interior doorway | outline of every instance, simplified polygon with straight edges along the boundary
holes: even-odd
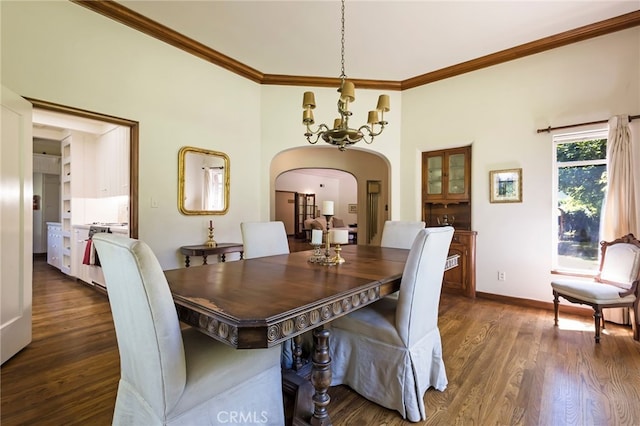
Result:
[[[357,205],[358,191],[358,182],[352,174],[342,170],[323,168],[302,168],[285,171],[276,178],[275,220],[283,221],[288,235],[301,239],[309,239],[307,229],[309,220],[319,217],[321,213],[321,206],[324,201],[332,201],[334,205],[334,217],[342,222],[344,226],[349,225],[357,226],[357,211],[352,207]]]
[[[39,139],[43,145],[38,142],[38,149],[42,152],[42,147],[49,143],[52,151],[58,150],[58,155],[61,155],[59,135],[61,131],[73,129],[87,131],[87,126],[98,124],[117,126],[128,133],[128,170],[124,171],[128,174],[128,205],[126,214],[130,238],[138,238],[138,181],[139,159],[139,122],[80,109],[39,100],[26,98],[33,106],[34,110],[33,129],[34,140]],[[37,147],[34,142],[34,153]]]
[[[354,182],[355,196],[324,196],[327,187],[320,187],[321,182],[317,181],[311,187],[297,191],[315,194],[316,209],[324,201],[334,201],[335,211],[334,216],[341,218],[346,226],[355,225],[358,244],[379,245],[383,222],[389,218],[391,213],[390,196],[390,163],[382,154],[362,149],[354,148],[341,152],[332,147],[318,146],[305,146],[280,152],[273,157],[270,167],[270,186],[271,190],[270,217],[275,219],[275,189],[294,191],[294,189],[280,186],[280,178],[290,172],[318,170],[325,173],[336,171],[350,175]],[[379,182],[378,193],[375,205],[371,205],[367,190],[367,181]]]

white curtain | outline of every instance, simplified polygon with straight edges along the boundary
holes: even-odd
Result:
[[[638,236],[638,229],[636,205],[637,192],[635,185],[633,158],[633,147],[628,115],[613,116],[609,121],[609,132],[607,146],[607,185],[602,217],[601,234],[601,240],[610,241],[631,233]],[[618,323],[629,324],[628,309],[610,309],[606,316],[608,320]]]
[[[221,210],[222,208],[223,195],[222,186],[222,180],[223,170],[219,168],[213,168],[209,167],[204,169],[203,203],[203,210]]]

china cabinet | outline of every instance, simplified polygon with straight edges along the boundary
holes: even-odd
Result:
[[[423,153],[423,196],[426,201],[434,203],[448,203],[469,202],[470,198],[470,146],[445,150],[433,151]]]
[[[422,217],[428,226],[437,226],[452,225],[455,229],[449,255],[456,254],[460,255],[459,266],[446,272],[443,281],[443,292],[455,293],[475,298],[475,256],[476,232],[471,230],[471,146],[455,148],[426,152],[422,152]]]

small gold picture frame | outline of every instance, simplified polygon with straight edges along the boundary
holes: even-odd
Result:
[[[496,170],[490,171],[490,203],[513,203],[522,202],[522,171],[521,167],[516,169],[512,169]]]

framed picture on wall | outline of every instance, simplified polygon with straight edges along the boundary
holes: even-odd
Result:
[[[348,204],[348,213],[353,214],[357,214],[357,204]]]
[[[490,203],[509,203],[522,202],[522,168],[516,169],[495,170],[490,171]]]

